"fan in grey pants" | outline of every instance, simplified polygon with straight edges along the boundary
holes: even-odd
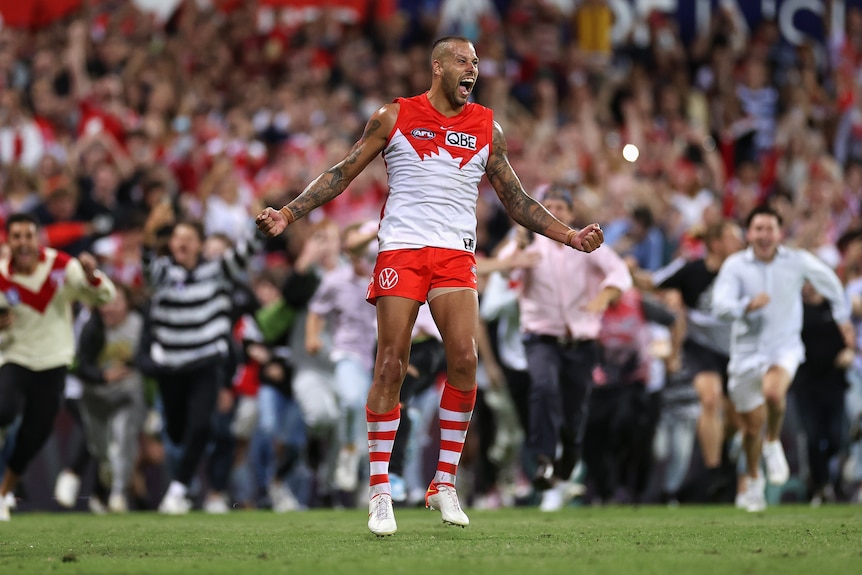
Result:
[[[127,496],[138,451],[138,443],[146,412],[142,375],[131,366],[139,343],[143,319],[137,312],[130,310],[122,290],[118,290],[118,296],[114,301],[99,308],[82,329],[77,356],[77,373],[85,384],[80,406],[89,449],[99,465],[99,481],[111,488],[107,509],[114,512],[123,512],[128,509]]]

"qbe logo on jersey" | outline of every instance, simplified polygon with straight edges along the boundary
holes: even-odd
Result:
[[[453,146],[463,148],[475,151],[477,140],[476,136],[464,133],[448,131],[445,136],[446,144]]]
[[[381,289],[387,290],[393,288],[398,282],[398,273],[392,268],[383,268],[378,275],[378,284]]]

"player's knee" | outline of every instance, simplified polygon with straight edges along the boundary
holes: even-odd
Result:
[[[447,358],[447,367],[450,378],[457,377],[460,379],[472,381],[475,380],[478,360],[475,352],[471,349],[464,349],[450,354]]]
[[[393,350],[382,350],[380,361],[378,363],[378,369],[377,380],[386,385],[399,385],[406,374],[407,365],[400,355]]]

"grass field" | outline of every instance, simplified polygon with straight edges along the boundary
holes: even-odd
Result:
[[[558,514],[544,514],[532,508],[470,513],[472,525],[465,529],[442,525],[438,513],[421,509],[397,510],[398,534],[380,539],[367,532],[363,510],[317,511],[280,515],[262,511],[236,512],[222,517],[197,513],[182,517],[164,517],[151,512],[117,516],[96,516],[78,513],[23,513],[0,525],[0,573],[111,574],[226,574],[311,573],[318,575],[359,573],[429,575],[516,573],[526,575],[587,573],[620,575],[645,573],[706,575],[711,573],[788,575],[795,572],[818,575],[862,574],[862,506],[828,506],[817,509],[801,506],[772,507],[765,514],[750,514],[727,507],[685,507],[674,509],[647,507],[569,508]]]

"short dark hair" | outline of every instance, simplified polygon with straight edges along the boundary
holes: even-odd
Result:
[[[432,59],[434,58],[434,54],[440,46],[454,42],[462,42],[466,43],[473,44],[472,40],[464,36],[451,35],[445,36],[438,39],[433,43],[431,52],[432,54]]]
[[[574,205],[572,192],[567,186],[560,184],[553,184],[542,193],[541,198],[542,202],[553,199],[563,201],[569,208],[573,208]]]
[[[633,208],[631,216],[633,221],[640,224],[645,228],[650,228],[654,226],[655,222],[655,218],[652,210],[647,206],[642,204]]]
[[[190,228],[195,232],[201,242],[204,242],[206,238],[204,227],[202,223],[198,221],[190,219],[183,219],[174,223],[174,224],[171,228],[172,233],[176,227],[183,226]]]
[[[746,218],[745,224],[747,229],[749,229],[755,216],[760,215],[765,215],[775,217],[780,228],[783,224],[783,219],[777,210],[765,204],[761,204],[752,209]]]
[[[18,223],[29,223],[34,225],[38,230],[40,224],[37,218],[33,214],[25,212],[11,214],[6,220],[5,225],[5,229],[8,234],[13,224]]]

